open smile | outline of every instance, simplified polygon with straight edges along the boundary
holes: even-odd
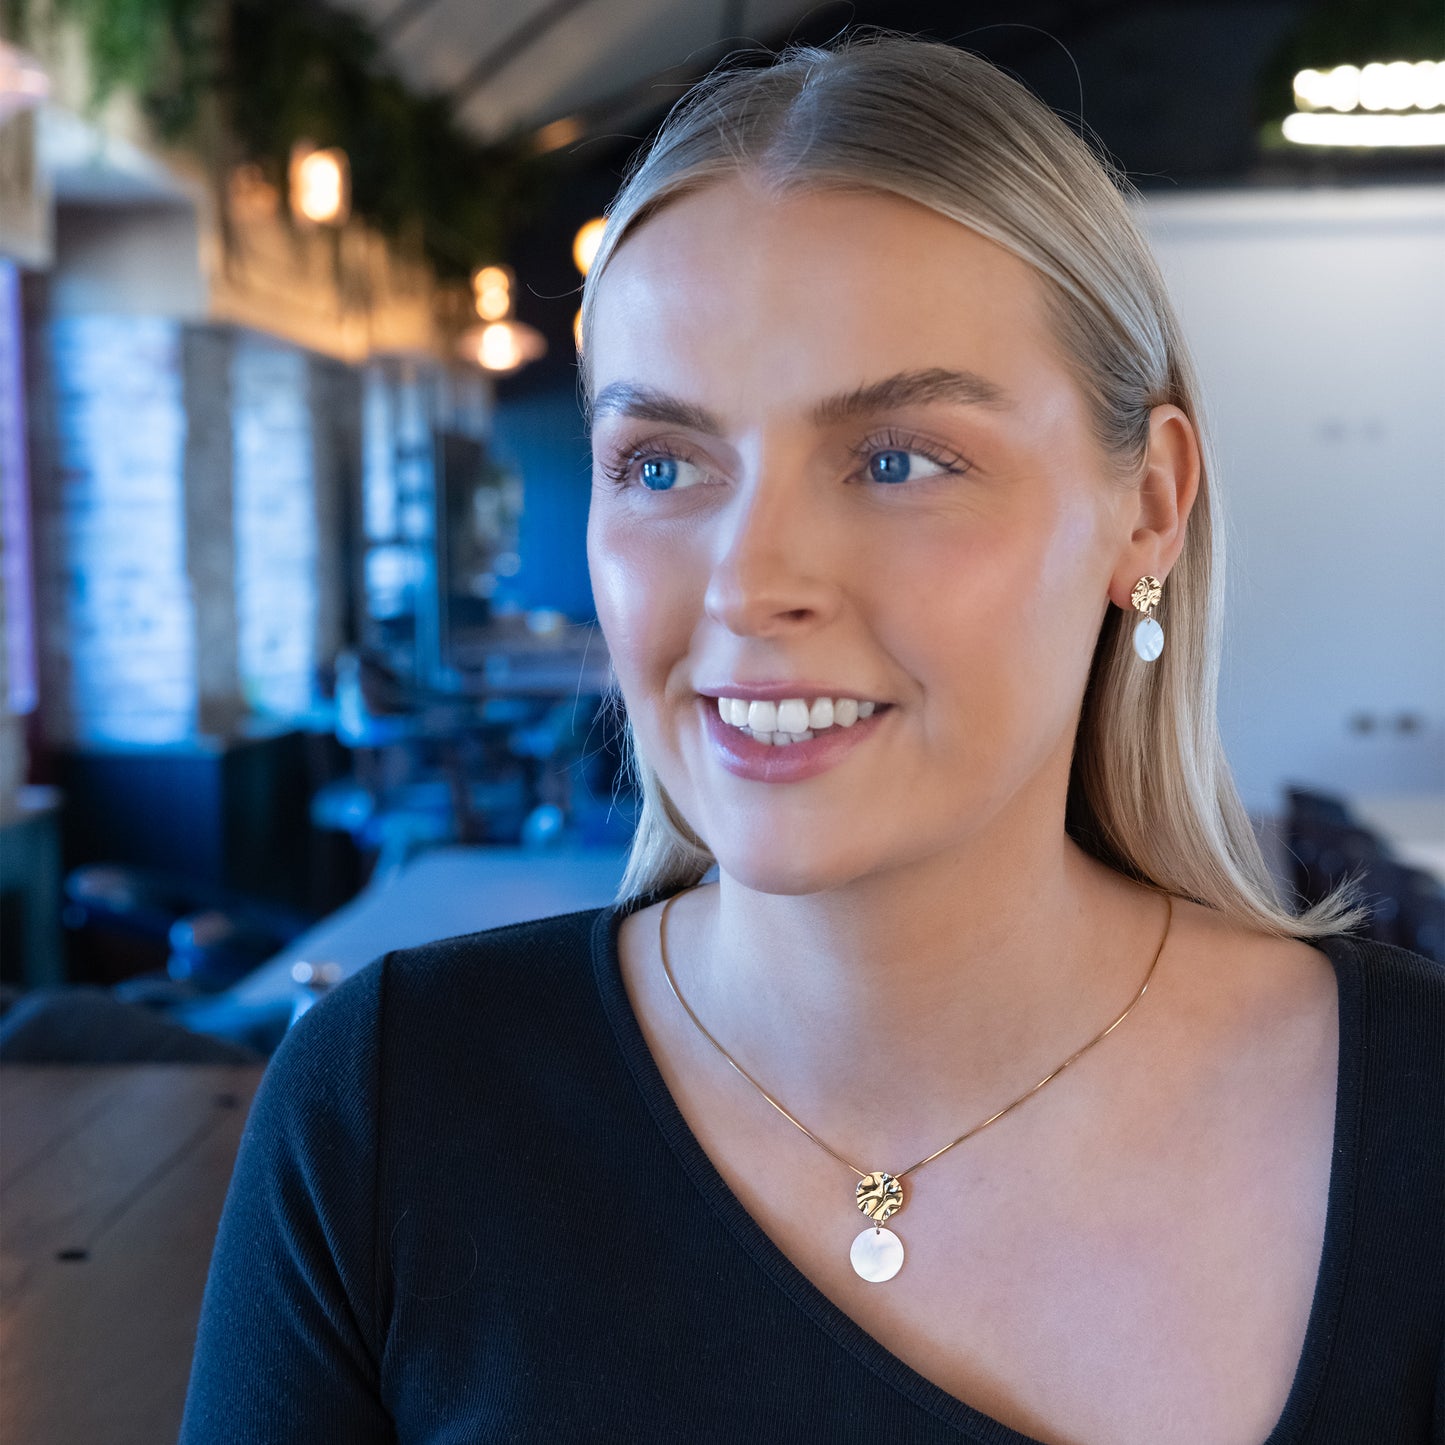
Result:
[[[700,696],[697,703],[704,709],[706,729],[717,760],[730,774],[750,780],[769,783],[800,782],[829,770],[875,734],[894,709],[892,704],[874,704],[865,715],[861,708],[851,724],[837,722],[798,733],[776,730],[776,718],[762,717],[756,719],[766,725],[756,730],[722,720],[716,697]]]

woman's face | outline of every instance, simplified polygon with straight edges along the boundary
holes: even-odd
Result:
[[[1090,435],[1086,405],[1045,324],[1042,287],[1026,264],[978,234],[919,205],[879,194],[813,191],[776,199],[740,176],[671,203],[621,245],[600,282],[591,333],[594,474],[587,546],[596,605],[640,748],[680,810],[732,878],[767,893],[808,893],[1011,835],[1004,823],[1038,821],[1061,833],[1068,764],[1090,658],[1130,529],[1131,489],[1116,478]],[[789,745],[766,744],[720,716],[718,696],[755,700],[759,692],[812,705],[820,696],[878,703],[871,717]]]

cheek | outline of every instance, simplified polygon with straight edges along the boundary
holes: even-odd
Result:
[[[1038,731],[1051,732],[1082,691],[1097,628],[1092,559],[1097,549],[1096,520],[1088,509],[1042,493],[1036,506],[1001,508],[916,532],[907,548],[889,547],[876,554],[875,586],[870,590],[888,624],[888,647],[903,667],[944,705],[932,724],[947,731],[964,730],[982,750]]]
[[[1019,601],[1036,582],[1035,549],[1027,540],[1026,528],[997,519],[967,518],[958,526],[944,525],[918,529],[907,547],[890,546],[875,554],[873,595],[892,618],[896,644],[903,653],[917,655],[920,674],[955,676],[960,691],[975,692],[979,669],[1008,661],[1017,645]]]
[[[587,545],[590,575],[597,615],[619,681],[630,705],[661,686],[669,666],[685,653],[690,627],[689,600],[696,584],[681,555],[672,555],[642,528],[624,518],[604,513],[605,503],[596,503],[589,521]]]

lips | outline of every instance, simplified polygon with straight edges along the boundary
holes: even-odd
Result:
[[[860,691],[845,685],[793,680],[773,683],[729,683],[697,688],[699,695],[710,697],[714,702],[722,696],[754,700],[780,701],[789,698],[850,697],[861,702],[874,697],[872,691]]]
[[[715,755],[723,768],[739,778],[768,783],[801,782],[830,770],[883,727],[895,709],[888,705],[846,728],[831,728],[807,740],[781,745],[759,741],[745,731],[721,721],[715,697],[700,696],[697,703],[704,710],[706,730]]]

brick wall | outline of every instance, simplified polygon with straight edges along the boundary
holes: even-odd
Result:
[[[14,265],[0,258],[0,822],[14,813],[17,791],[26,781],[27,761],[23,715],[33,707],[32,604],[29,562],[29,519],[23,390],[21,370],[21,321],[18,272]]]
[[[271,717],[304,714],[313,703],[317,598],[317,526],[310,375],[306,354],[285,344],[241,333],[231,365],[234,485],[236,627],[241,693],[250,711]]]
[[[186,739],[197,726],[196,633],[186,555],[183,481],[186,425],[181,382],[181,326],[169,319],[121,316],[61,316],[41,327],[32,351],[32,461],[41,694],[47,736],[51,741],[161,743]]]
[[[360,381],[357,371],[251,332],[150,317],[59,315],[36,326],[31,403],[42,696],[46,737],[53,745],[162,744],[231,733],[246,714],[296,721],[315,707],[317,665],[329,661],[343,636],[346,580],[341,539],[347,510],[343,490],[359,485]]]

